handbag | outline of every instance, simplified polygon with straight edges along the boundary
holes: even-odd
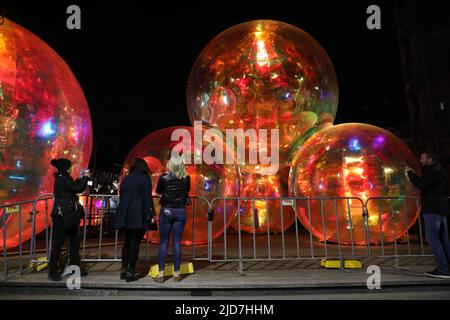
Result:
[[[64,213],[62,211],[58,201],[57,201],[55,197],[55,201],[57,205],[58,209],[58,215],[62,217],[65,230],[66,229],[68,229],[80,223],[80,216],[82,211],[83,217],[84,215],[84,211],[82,207],[78,202],[79,201],[74,201],[74,207],[69,210],[68,212]]]

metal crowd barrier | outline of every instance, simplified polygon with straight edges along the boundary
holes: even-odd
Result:
[[[2,249],[3,253],[3,280],[6,280],[10,276],[22,275],[27,269],[24,262],[25,255],[29,253],[28,263],[33,258],[32,254],[36,251],[35,233],[37,208],[40,203],[44,204],[43,218],[39,217],[45,224],[44,228],[45,242],[45,251],[48,256],[49,252],[48,250],[51,239],[49,239],[50,233],[48,229],[49,225],[49,206],[48,201],[52,199],[52,195],[41,195],[38,199],[7,204],[0,205],[0,209],[2,232],[2,239],[3,245]],[[11,238],[12,240],[17,242],[18,252],[11,254],[7,252],[7,247],[8,237],[7,225],[13,222],[15,217],[17,217],[17,230]],[[7,272],[9,271],[8,255],[14,255],[18,257],[18,266],[19,271],[11,275]],[[31,215],[30,225],[26,225],[30,233],[29,241],[22,241],[25,237],[24,233],[28,231],[28,230],[23,230],[24,223],[24,210],[30,210],[30,206],[32,211],[28,211]],[[24,250],[26,245],[29,246],[28,251]]]
[[[354,197],[283,197],[279,198],[269,197],[238,197],[228,198],[218,197],[211,201],[212,207],[217,202],[223,202],[226,210],[225,201],[236,201],[237,207],[236,219],[237,223],[237,256],[231,257],[229,251],[230,244],[228,232],[224,213],[223,226],[224,230],[223,237],[217,241],[222,242],[214,248],[222,247],[223,255],[219,257],[213,253],[213,239],[209,236],[208,253],[208,261],[227,262],[234,261],[238,262],[238,271],[243,274],[243,262],[287,260],[300,260],[325,258],[330,259],[339,259],[343,261],[344,257],[355,257],[355,245],[352,237],[351,244],[351,253],[345,253],[340,237],[340,233],[336,232],[337,236],[337,250],[330,252],[336,245],[329,243],[325,216],[329,213],[324,210],[326,202],[330,202],[334,210],[333,215],[337,230],[340,229],[337,208],[337,201],[346,201],[348,208],[347,213],[351,224],[350,207],[350,200],[356,201],[360,204],[361,216],[363,216],[364,201]],[[312,201],[320,202],[320,214],[321,220],[320,224],[323,234],[323,250],[318,250],[314,245],[311,205]],[[244,235],[241,229],[242,219],[240,214],[243,202],[251,202],[251,231],[249,235],[251,244],[249,251],[247,246],[243,246]],[[253,214],[256,202],[264,202],[265,219],[267,223],[266,232],[257,234],[256,224],[257,214]],[[270,232],[270,216],[275,219],[277,214],[271,216],[270,207],[270,202],[279,203],[274,206],[279,211],[280,231],[281,237]],[[305,209],[309,223],[304,232],[300,232],[301,227],[297,218],[297,211],[299,206]],[[291,207],[290,213],[293,227],[285,228],[285,207]],[[258,254],[258,248],[264,241],[266,249],[264,254]],[[288,243],[286,233],[296,238],[294,243]],[[304,241],[299,240],[306,231],[307,236]],[[302,248],[302,243],[307,243],[309,240],[309,244]],[[260,241],[263,235],[267,240]],[[277,240],[281,240],[281,244],[276,244]]]
[[[405,214],[402,219],[398,219],[400,210],[416,212],[419,208],[419,198],[386,197],[370,198],[364,201],[355,197],[217,197],[211,200],[203,197],[191,197],[192,203],[187,210],[191,210],[192,236],[191,246],[193,260],[204,260],[212,262],[238,262],[238,272],[244,274],[244,263],[254,261],[315,260],[324,258],[341,260],[353,258],[378,257],[395,258],[395,266],[399,267],[399,257],[428,256],[424,246],[422,222],[420,216],[414,224]],[[8,239],[6,224],[13,215],[17,213],[18,235],[18,253],[8,253],[5,245],[3,245],[3,279],[30,271],[25,266],[48,262],[52,243],[52,230],[49,205],[54,196],[48,194],[31,201],[25,201],[0,206],[3,244]],[[81,225],[82,239],[80,256],[83,262],[113,262],[120,261],[120,255],[117,251],[120,243],[119,231],[112,229],[112,219],[118,204],[118,195],[92,195],[80,195],[80,200],[85,208],[85,215]],[[275,233],[268,228],[263,232],[257,232],[256,224],[257,215],[253,214],[256,206],[265,206],[265,220],[270,227],[270,218],[280,218],[280,231]],[[393,234],[398,234],[399,227],[404,229],[406,252],[399,251],[399,241],[395,235],[392,241],[386,240],[381,220],[391,218]],[[32,205],[31,238],[23,243],[23,207]],[[207,217],[207,243],[200,245],[196,244],[196,234],[204,231],[196,220],[201,216]],[[247,207],[251,213],[251,230],[245,234],[241,227],[244,223],[241,213],[243,207]],[[8,256],[19,256],[18,273],[9,274]],[[145,243],[146,260],[150,258],[150,237],[148,231]],[[355,240],[354,229],[362,227],[358,223],[362,224],[363,240]],[[300,223],[296,213],[300,208],[304,211],[304,215],[309,222]],[[106,256],[103,249],[108,246],[114,248],[112,256]],[[412,228],[418,226],[418,240],[411,237]],[[418,253],[413,250],[413,241],[420,243],[420,249]],[[339,212],[348,218],[345,227],[339,217]],[[36,233],[36,222],[44,225],[42,232]],[[378,219],[378,231],[370,225]],[[350,241],[343,241],[346,231],[350,237]],[[235,230],[229,228],[235,218]],[[24,262],[24,256],[29,253],[28,263]],[[358,213],[355,219],[355,210],[360,210],[361,218]],[[311,221],[319,216],[319,221],[315,220],[315,226]],[[287,226],[286,218],[291,222],[291,226]],[[323,241],[315,240],[319,234]],[[42,212],[36,208],[46,208]],[[270,212],[275,208],[280,212]],[[313,213],[312,206],[318,209]],[[38,257],[38,253],[46,256]],[[393,243],[393,248],[387,244]],[[23,249],[28,245],[28,251]],[[218,231],[223,229],[220,236]],[[334,233],[335,239],[331,238]]]

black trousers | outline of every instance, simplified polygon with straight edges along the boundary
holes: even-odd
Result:
[[[75,225],[69,229],[65,229],[63,221],[61,217],[53,217],[52,220],[53,226],[52,241],[52,245],[50,257],[49,268],[49,273],[54,274],[58,273],[58,264],[62,248],[67,237],[69,241],[69,265],[80,265],[80,258],[79,254],[80,244],[80,234],[79,225]]]
[[[122,249],[122,268],[127,268],[134,271],[139,254],[140,244],[144,236],[145,230],[141,229],[125,229],[125,242]]]

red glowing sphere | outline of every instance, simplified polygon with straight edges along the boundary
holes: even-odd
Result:
[[[50,159],[62,157],[72,160],[73,164],[72,174],[77,175],[80,170],[87,167],[92,147],[92,133],[90,112],[83,92],[77,80],[63,59],[45,43],[31,32],[6,18],[0,28],[0,204],[6,204],[18,201],[34,199],[44,194],[53,192],[53,169],[50,165]],[[8,225],[6,230],[8,239],[17,238],[18,215],[12,210],[4,211],[7,216]],[[31,233],[31,223],[25,217],[22,221],[22,241],[29,240]],[[46,219],[42,214],[37,214],[36,233],[43,230],[42,221]],[[7,247],[17,246],[17,241],[7,241]],[[0,239],[0,248],[4,240]]]
[[[158,196],[155,192],[159,176],[166,171],[166,165],[171,156],[172,151],[181,141],[190,150],[184,149],[182,153],[185,159],[190,159],[190,163],[185,161],[186,168],[191,180],[191,190],[189,194],[192,197],[202,197],[193,201],[187,208],[187,219],[182,239],[184,245],[207,243],[208,235],[208,207],[207,202],[200,198],[207,198],[209,202],[216,197],[238,197],[240,185],[239,178],[239,171],[233,160],[231,164],[222,164],[218,163],[206,164],[203,159],[203,155],[207,147],[214,141],[223,148],[224,152],[232,152],[219,136],[208,136],[204,135],[207,129],[203,128],[201,132],[204,137],[198,144],[194,142],[194,127],[180,127],[162,129],[152,133],[139,142],[128,155],[124,163],[121,174],[122,178],[126,175],[133,160],[137,158],[143,158],[147,163],[151,172],[153,195]],[[236,206],[234,202],[228,200],[225,207],[223,201],[216,201],[213,207],[215,214],[215,219],[213,223],[212,234],[213,240],[223,233],[224,228],[228,227],[236,213]],[[188,135],[191,139],[185,140],[186,135],[181,139],[172,140],[172,135],[178,131]],[[159,232],[149,232],[150,242],[159,243]],[[159,216],[159,198],[155,197],[154,201],[157,217]]]
[[[291,196],[304,197],[311,197],[309,208],[306,200],[298,200],[298,216],[303,225],[313,233],[318,239],[347,244],[354,243],[362,246],[368,242],[376,244],[383,242],[391,242],[403,235],[415,222],[418,210],[415,197],[420,195],[407,178],[404,171],[406,165],[420,172],[419,163],[404,142],[386,130],[371,125],[355,123],[347,123],[323,128],[310,137],[295,154],[289,178],[289,192]],[[366,224],[369,233],[364,235],[363,205],[366,201],[369,215]],[[367,200],[378,197],[400,197],[394,200]],[[347,197],[348,199],[332,199],[334,197]],[[395,220],[395,234],[393,224]]]

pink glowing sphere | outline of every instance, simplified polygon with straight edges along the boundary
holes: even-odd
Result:
[[[62,157],[72,160],[73,164],[72,174],[78,175],[80,169],[87,168],[92,148],[92,132],[90,112],[83,92],[77,80],[63,59],[45,43],[31,32],[5,18],[4,24],[0,25],[0,204],[8,204],[18,201],[34,199],[44,194],[53,192],[53,169],[50,165],[50,159]],[[7,221],[7,247],[13,247],[18,245],[18,226],[18,212],[13,209],[4,211]],[[22,219],[22,241],[28,240],[31,235],[31,222],[27,216]],[[43,230],[45,216],[41,210],[36,222],[36,233]],[[3,239],[0,239],[0,247],[4,246]]]
[[[192,201],[192,204],[187,207],[187,219],[182,239],[183,245],[198,244],[206,244],[208,237],[208,207],[207,202],[200,198],[205,198],[209,201],[217,197],[237,197],[240,189],[239,171],[234,162],[230,164],[221,164],[217,163],[207,164],[202,159],[203,152],[210,142],[215,141],[222,146],[225,153],[228,147],[218,136],[205,136],[199,144],[194,142],[194,127],[172,127],[159,130],[150,134],[139,142],[128,155],[124,163],[121,174],[122,178],[126,175],[133,160],[137,158],[143,158],[147,163],[151,172],[154,201],[157,217],[159,216],[159,198],[155,191],[160,174],[166,172],[166,165],[171,155],[172,150],[183,141],[190,150],[183,149],[183,157],[191,159],[190,165],[186,162],[186,168],[191,180],[191,190],[189,194],[192,197],[201,197]],[[224,207],[224,201],[216,201],[213,207],[215,214],[215,219],[213,223],[212,234],[213,240],[223,233],[224,228],[228,227],[236,213],[236,204],[232,201],[227,201]],[[192,139],[186,142],[183,138],[172,141],[172,134],[183,129]],[[159,243],[159,232],[149,232],[150,242]],[[204,127],[200,132],[205,133],[206,129]],[[232,150],[228,150],[231,155]]]
[[[187,92],[187,101],[188,113],[192,123],[197,120],[224,131],[228,129],[254,129],[260,136],[259,129],[279,129],[279,138],[280,168],[286,167],[289,152],[294,141],[313,128],[320,125],[333,122],[336,114],[338,102],[338,90],[336,74],[332,62],[323,48],[306,32],[292,25],[274,20],[258,20],[239,24],[224,31],[211,40],[197,58],[189,76]],[[247,172],[268,173],[265,165],[251,165],[247,163],[240,167]],[[247,143],[247,149],[255,148],[256,143]]]
[[[404,142],[386,130],[371,125],[356,123],[349,123],[323,128],[310,137],[295,154],[289,178],[289,192],[291,196],[302,197],[311,197],[309,211],[306,200],[298,200],[298,216],[303,225],[313,233],[318,239],[349,244],[353,241],[354,244],[363,245],[369,242],[374,244],[391,242],[405,234],[406,230],[413,225],[417,218],[417,205],[415,197],[419,196],[418,190],[414,188],[405,175],[404,170],[406,165],[420,172],[419,163]],[[364,225],[362,205],[366,200],[369,214],[367,221],[368,235],[364,236]],[[375,197],[400,197],[394,200],[367,200]],[[332,197],[348,197],[334,201]]]

